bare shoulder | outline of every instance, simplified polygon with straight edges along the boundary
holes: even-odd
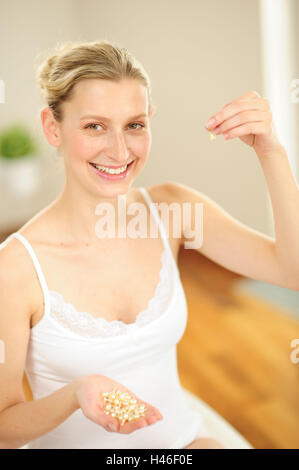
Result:
[[[180,204],[184,202],[206,202],[210,200],[208,196],[186,184],[170,180],[147,188],[150,194],[158,201],[173,202],[177,202]]]
[[[30,259],[26,254],[24,246],[15,238],[13,237],[8,240],[4,240],[0,245],[0,275],[13,282],[17,282],[20,280],[24,280],[24,274],[26,275],[30,269]]]
[[[35,277],[36,275],[34,266],[28,252],[20,241],[13,237],[8,240],[6,240],[0,244],[0,290],[5,291],[6,295],[11,295],[11,297],[22,299],[23,305],[23,310],[28,316],[29,319],[36,308],[36,299],[34,285]]]
[[[203,207],[205,207],[205,212],[209,214],[214,210],[220,212],[220,206],[213,201],[210,197],[186,184],[172,180],[147,188],[157,203],[164,201],[170,205],[173,203],[178,203],[181,215],[178,221],[174,217],[175,212],[169,211],[170,217],[170,226],[174,226],[174,224],[179,224],[180,235],[179,238],[179,247],[191,242],[197,244],[196,240],[190,240],[189,235],[195,236],[196,233],[200,233],[198,224],[203,225],[201,218],[203,217]],[[199,248],[193,248],[199,251],[203,252],[202,245],[198,239]],[[185,204],[189,205],[190,211],[185,212]],[[213,230],[213,223],[211,220],[210,224]]]
[[[150,195],[153,201],[158,203],[163,202],[169,203],[176,202],[180,203],[184,192],[184,186],[174,181],[165,181],[167,182],[160,183],[146,188]]]

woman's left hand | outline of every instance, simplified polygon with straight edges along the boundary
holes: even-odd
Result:
[[[228,139],[238,137],[246,144],[253,148],[258,155],[267,156],[271,154],[282,147],[275,133],[269,102],[267,99],[263,98],[255,91],[251,91],[228,103],[217,113],[210,118],[205,126],[207,130],[217,135],[223,133],[224,138]],[[213,118],[215,119],[214,123],[208,123]]]

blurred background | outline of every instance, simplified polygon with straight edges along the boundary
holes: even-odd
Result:
[[[294,176],[299,180],[299,56],[296,46],[299,42],[299,0],[194,0],[108,1],[53,0],[47,3],[34,0],[0,0],[0,133],[9,126],[19,124],[5,137],[8,148],[26,148],[28,158],[0,159],[0,242],[55,198],[64,186],[64,171],[54,149],[49,145],[42,131],[40,116],[42,105],[33,67],[48,54],[58,42],[77,41],[111,40],[128,49],[143,65],[151,78],[153,102],[159,108],[152,122],[153,143],[150,156],[145,168],[135,181],[134,186],[149,186],[168,180],[182,182],[208,195],[238,220],[263,233],[275,237],[272,209],[264,176],[256,154],[238,139],[226,141],[220,136],[212,143],[204,126],[208,118],[230,101],[253,89],[269,99],[278,136],[287,151]],[[179,371],[183,385],[215,409],[257,448],[299,448],[299,365],[291,361],[291,341],[299,336],[299,292],[242,277],[225,269],[190,249],[180,252],[180,265],[190,316],[186,332],[179,346]],[[28,399],[32,398],[25,381]]]

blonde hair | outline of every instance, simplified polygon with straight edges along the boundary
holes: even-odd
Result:
[[[110,80],[118,82],[126,78],[136,79],[147,88],[149,103],[148,113],[157,111],[157,107],[152,103],[151,90],[151,85],[149,77],[142,65],[126,48],[120,47],[113,42],[107,40],[103,40],[99,42],[69,42],[56,46],[56,49],[40,64],[36,66],[36,75],[41,91],[42,96],[45,102],[51,109],[56,120],[60,122],[64,119],[62,103],[72,99],[75,84],[82,79],[95,78]]]

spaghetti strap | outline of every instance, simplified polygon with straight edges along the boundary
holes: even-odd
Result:
[[[38,259],[32,246],[26,238],[21,234],[17,232],[14,232],[9,236],[7,240],[12,237],[16,238],[24,245],[28,252],[32,260],[37,273],[38,278],[41,286],[44,298],[44,306],[45,310],[44,314],[46,315],[47,312],[49,308],[49,293],[46,281],[41,267]]]
[[[177,271],[178,273],[178,267],[176,262],[171,248],[169,242],[164,225],[160,216],[159,215],[158,210],[155,204],[152,200],[148,192],[144,187],[140,187],[139,190],[141,191],[145,198],[149,206],[151,212],[154,216],[155,220],[156,220],[160,230],[162,240],[166,249],[170,256],[173,261]]]

